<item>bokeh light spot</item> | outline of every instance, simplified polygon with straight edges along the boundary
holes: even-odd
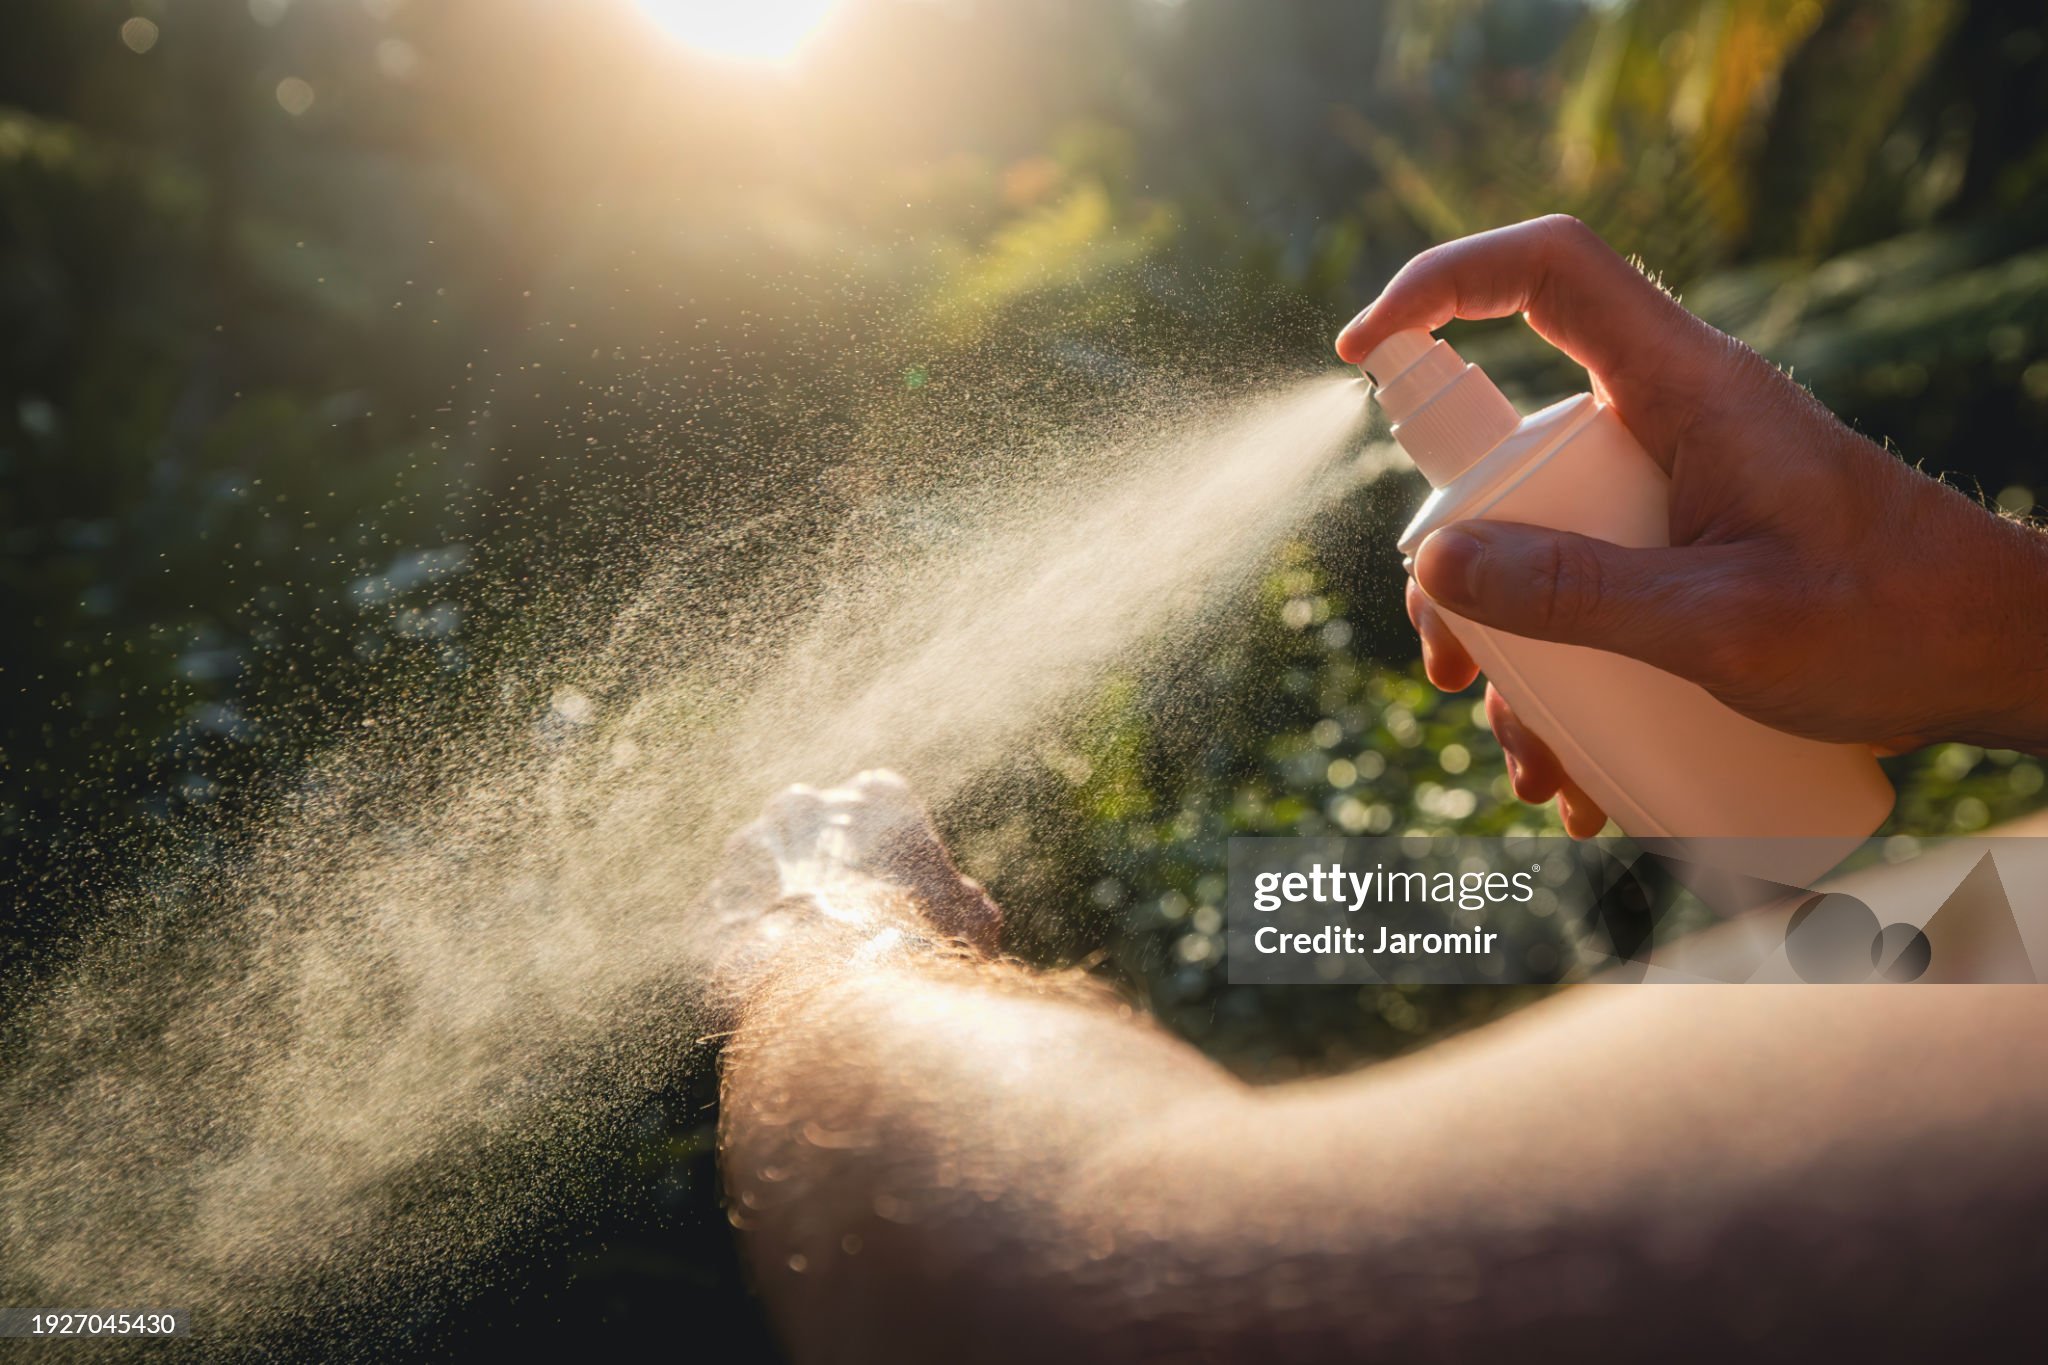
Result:
[[[295,117],[305,114],[312,106],[315,98],[314,88],[307,81],[298,77],[287,77],[279,82],[276,88],[276,98],[280,106],[289,114]]]
[[[148,53],[157,43],[160,33],[158,25],[146,18],[138,17],[129,18],[121,25],[120,34],[122,41],[129,49],[138,54]]]

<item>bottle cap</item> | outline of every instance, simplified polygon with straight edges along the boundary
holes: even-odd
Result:
[[[1434,488],[1450,483],[1519,426],[1521,415],[1481,370],[1464,362],[1451,347],[1422,329],[1394,333],[1366,356],[1360,367],[1374,383],[1375,397],[1393,425],[1393,435]]]
[[[1419,329],[1397,332],[1389,336],[1362,361],[1360,366],[1376,386],[1385,384],[1405,371],[1424,356],[1438,343],[1431,333]]]

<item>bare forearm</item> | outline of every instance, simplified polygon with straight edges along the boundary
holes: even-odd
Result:
[[[1105,1171],[1134,1163],[1160,1175],[1172,1144],[1199,1142],[1216,1119],[1233,1115],[1249,1096],[1243,1085],[1095,989],[992,965],[913,963],[774,995],[753,1011],[727,1051],[722,1141],[728,1191],[762,1290],[801,1360],[1034,1359],[1079,1337],[1110,1347],[1109,1329],[1132,1325],[1119,1287],[1093,1276],[1128,1233],[1115,1202],[1089,1207]]]
[[[1851,1358],[1902,1361],[1997,1340],[2025,1325],[2048,1262],[2038,1231],[2048,1212],[2048,1179],[2035,1156],[2048,1129],[2048,994],[2022,988],[1590,988],[1573,992],[1512,1021],[1353,1079],[1281,1091],[1272,1128],[1295,1135],[1259,1201],[1329,1273],[1307,1291],[1316,1300],[1373,1285],[1374,1312],[1335,1326],[1364,1353],[1403,1357],[1417,1350],[1481,1360],[1572,1353],[1579,1359]],[[1348,1223],[1321,1170],[1348,1169],[1360,1223]]]
[[[807,993],[749,1021],[728,1068],[727,1172],[763,1287],[804,1358],[1005,1358],[1128,1359],[1148,1351],[1270,1360],[1561,1347],[1612,1355],[1720,1356],[1765,1325],[1782,1346],[1851,1340],[1877,1356],[1909,1354],[1961,1323],[2000,1324],[2048,1199],[2031,1154],[2048,1119],[2040,1075],[2048,1002],[2027,991],[1587,990],[1478,1036],[1354,1078],[1252,1092],[1103,1001],[909,966]]]

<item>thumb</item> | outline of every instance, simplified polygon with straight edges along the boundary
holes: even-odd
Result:
[[[1438,605],[1478,623],[1517,635],[1616,652],[1699,682],[1709,666],[1705,653],[1728,618],[1724,611],[1733,582],[1726,547],[1628,548],[1571,533],[1506,522],[1470,521],[1436,531],[1418,548],[1413,569],[1418,585]]]

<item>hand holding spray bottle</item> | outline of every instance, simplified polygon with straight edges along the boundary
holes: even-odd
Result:
[[[1888,815],[1894,795],[1867,747],[1799,738],[1738,713],[1694,683],[1622,655],[1509,634],[1442,611],[1448,627],[1531,731],[1554,751],[1566,772],[1636,839],[1766,838],[1797,837],[1855,841],[1867,836]],[[1468,518],[1520,522],[1640,548],[1669,544],[1670,480],[1609,407],[1582,393],[1524,418],[1484,373],[1425,331],[1403,331],[1386,338],[1361,361],[1400,444],[1435,489],[1399,541],[1410,556],[1433,531]]]

